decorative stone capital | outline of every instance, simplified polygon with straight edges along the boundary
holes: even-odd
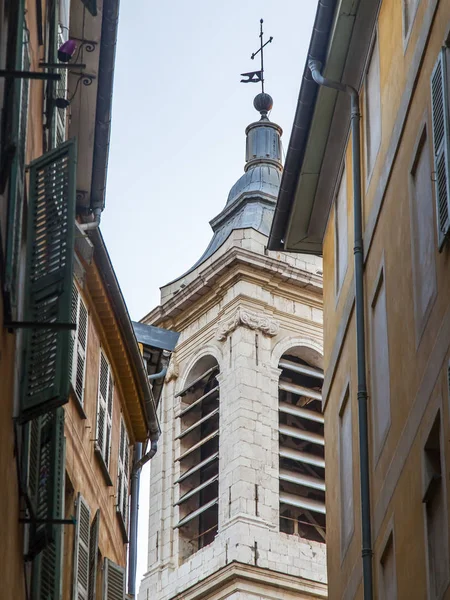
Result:
[[[179,367],[178,362],[176,358],[176,355],[173,353],[170,359],[170,360],[167,372],[165,378],[165,382],[169,382],[172,380],[176,380],[179,376]]]
[[[234,316],[219,323],[216,334],[217,339],[220,341],[224,341],[230,333],[240,326],[246,327],[252,330],[260,331],[267,336],[272,337],[278,334],[279,330],[279,324],[277,321],[270,319],[262,314],[249,311],[239,308],[234,315]]]

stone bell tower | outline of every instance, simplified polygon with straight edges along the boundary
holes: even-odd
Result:
[[[267,118],[273,102],[268,94],[257,95],[253,104],[262,118],[246,127],[246,171],[231,189],[224,210],[210,222],[214,236],[202,257],[187,273],[162,288],[160,305],[146,316],[143,322],[177,330],[181,335],[166,377],[160,412],[161,436],[159,449],[151,465],[148,571],[140,585],[139,600],[163,600],[175,598],[326,598],[326,543],[323,418],[321,411],[322,363],[322,269],[320,258],[290,255],[267,251],[266,246],[282,174],[281,128]]]

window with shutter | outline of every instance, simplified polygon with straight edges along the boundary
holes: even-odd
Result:
[[[28,220],[26,282],[24,306],[24,320],[29,323],[36,323],[40,326],[25,329],[24,334],[25,355],[20,420],[24,422],[68,402],[70,367],[70,330],[57,326],[70,323],[72,294],[76,189],[76,140],[71,140],[30,164],[30,186]]]
[[[122,522],[124,535],[127,539],[128,531],[128,512],[129,490],[129,449],[130,445],[128,435],[123,417],[121,417],[120,428],[120,437],[118,463],[117,496],[117,511],[119,514]]]
[[[105,558],[104,573],[103,600],[125,600],[125,569],[121,567],[109,559]]]
[[[436,214],[439,250],[441,250],[450,229],[450,183],[449,160],[449,96],[447,76],[447,61],[448,49],[443,47],[433,71],[431,79],[432,121],[433,137],[434,171],[436,210]]]
[[[59,600],[61,596],[62,581],[63,527],[61,523],[54,522],[63,519],[64,508],[65,441],[64,437],[64,410],[59,407],[56,411],[39,417],[26,426],[32,434],[28,440],[29,458],[28,486],[33,485],[34,498],[31,498],[32,516],[41,522],[31,523],[28,558],[33,558],[31,584],[31,599],[36,600]]]
[[[76,330],[72,331],[71,348],[71,382],[77,398],[83,407],[84,402],[84,390],[85,380],[86,358],[88,319],[88,312],[79,292],[77,286],[73,283],[71,318],[71,322],[76,324]]]
[[[111,368],[103,352],[104,351],[100,351],[100,363],[98,393],[97,420],[97,448],[103,460],[106,467],[109,469],[112,421],[113,397],[113,390],[114,386],[111,372]]]
[[[90,508],[80,493],[77,498],[76,521],[75,543],[74,552],[74,571],[73,594],[73,600],[88,600],[89,586],[90,547]]]
[[[12,118],[12,128],[14,144],[16,149],[12,165],[9,183],[8,219],[6,247],[5,282],[5,288],[9,295],[11,304],[15,307],[17,299],[16,293],[20,246],[22,234],[22,217],[25,198],[25,172],[26,154],[27,122],[29,99],[29,79],[15,79],[14,84],[14,106]],[[28,43],[28,33],[25,26],[23,8],[19,12],[19,29],[20,33],[17,37],[17,69],[28,71],[30,67],[30,61]]]
[[[89,583],[88,600],[95,600],[96,596],[98,552],[99,535],[100,517],[100,510],[98,509],[93,519],[90,531],[89,563]]]

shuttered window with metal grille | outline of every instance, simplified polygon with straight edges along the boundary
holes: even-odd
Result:
[[[88,600],[89,584],[90,524],[90,509],[83,496],[79,493],[77,498],[76,515],[75,548],[74,546],[74,570],[73,597],[77,600]]]
[[[441,250],[450,230],[450,168],[449,164],[450,154],[449,145],[450,141],[449,112],[449,95],[447,73],[447,66],[449,49],[443,47],[433,71],[431,79],[431,91],[434,167],[436,211],[439,250]]]
[[[85,381],[86,359],[88,320],[88,311],[76,285],[73,284],[71,318],[71,322],[76,324],[76,329],[72,333],[72,348],[71,352],[72,356],[71,365],[71,383],[76,396],[82,407],[84,403],[84,389]]]
[[[130,446],[129,439],[125,424],[123,417],[121,417],[120,426],[120,440],[119,445],[118,468],[117,491],[117,512],[121,520],[124,538],[127,539],[128,533],[128,511],[129,489],[129,464]]]
[[[180,433],[176,439],[180,441],[176,462],[180,462],[180,475],[177,479],[179,498],[175,505],[179,507],[179,520],[175,527],[179,532],[180,559],[184,560],[197,550],[211,543],[217,534],[218,528],[219,426],[219,385],[217,379],[219,368],[215,360],[210,356],[200,361],[188,378],[188,385],[177,395],[182,397],[182,408],[179,415],[181,422]]]
[[[32,598],[39,600],[59,600],[62,575],[62,543],[63,525],[57,522],[63,518],[64,510],[65,441],[64,436],[64,408],[59,408],[54,411],[39,417],[27,424],[27,447],[28,461],[27,486],[27,505],[31,521],[29,535],[28,558],[33,559],[31,580]]]
[[[103,600],[125,600],[125,569],[107,558],[106,557],[104,567]]]
[[[325,470],[324,447],[324,420],[321,410],[321,392],[323,381],[323,372],[297,356],[298,352],[292,350],[281,358],[279,366],[282,370],[279,383],[279,459],[280,531],[320,542],[325,542]]]
[[[113,395],[114,385],[110,365],[101,349],[100,357],[97,414],[97,423],[96,448],[102,458],[107,469],[109,470],[112,423]]]
[[[26,284],[24,299],[24,320],[31,326],[24,330],[24,341],[25,355],[20,420],[24,422],[68,402],[70,379],[70,351],[71,333],[67,326],[70,322],[71,314],[74,250],[76,144],[72,140],[30,164],[30,189],[28,214]]]

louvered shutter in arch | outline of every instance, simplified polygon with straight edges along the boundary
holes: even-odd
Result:
[[[76,140],[71,140],[33,162],[30,166],[30,185],[28,219],[26,285],[24,307],[24,321],[48,323],[70,323],[71,314],[74,249],[74,234],[76,191]],[[21,423],[64,404],[68,401],[70,379],[70,331],[49,328],[25,329],[24,334],[25,352],[23,386],[21,397]]]
[[[92,522],[90,533],[89,560],[89,581],[88,600],[95,600],[96,596],[97,574],[98,552],[100,517],[100,511],[98,508]]]
[[[439,250],[441,250],[450,229],[450,168],[449,164],[450,154],[449,144],[450,140],[449,117],[449,96],[447,72],[447,50],[444,46],[441,50],[437,63],[434,68],[431,79],[432,119],[435,191],[436,201],[436,214]]]
[[[79,492],[77,500],[76,522],[74,557],[74,573],[73,596],[73,600],[88,600],[89,586],[90,548],[90,509],[83,497]]]
[[[125,596],[125,569],[121,567],[106,557],[104,567],[104,577],[103,596],[103,600],[124,600]]]

